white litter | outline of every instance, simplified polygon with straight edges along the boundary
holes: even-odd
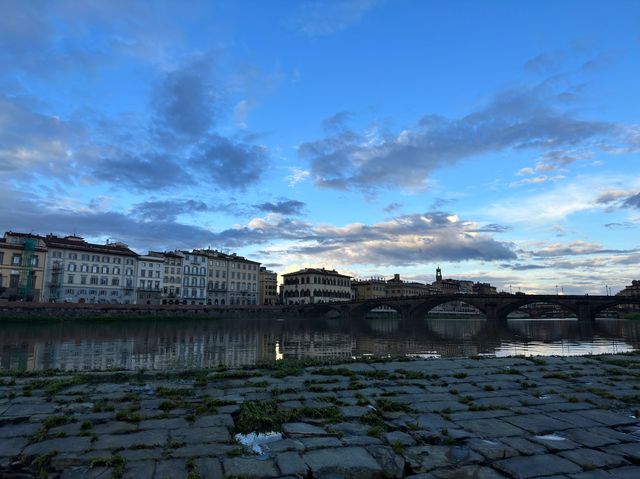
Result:
[[[265,455],[265,460],[268,455],[263,450],[262,446],[265,444],[277,441],[282,439],[282,434],[278,432],[268,432],[266,433],[261,433],[237,434],[234,436],[236,441],[242,445],[248,448],[255,453],[259,455]]]

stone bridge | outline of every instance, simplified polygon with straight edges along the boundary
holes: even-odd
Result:
[[[475,307],[485,315],[488,321],[505,322],[508,314],[523,306],[534,303],[549,303],[558,305],[575,314],[579,321],[593,322],[597,314],[609,308],[623,304],[640,304],[640,298],[634,298],[619,296],[559,295],[476,295],[456,294],[395,298],[385,298],[345,302],[323,303],[289,306],[301,315],[324,315],[330,312],[336,312],[344,319],[360,319],[373,309],[383,306],[391,308],[398,312],[402,319],[420,319],[432,309],[442,304],[460,301]]]

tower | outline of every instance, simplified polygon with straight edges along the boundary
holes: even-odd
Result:
[[[442,275],[441,270],[439,266],[437,266],[436,271],[436,282],[438,282],[442,281]]]

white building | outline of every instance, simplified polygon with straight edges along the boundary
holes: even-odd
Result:
[[[207,282],[208,260],[207,255],[195,249],[193,252],[182,251],[183,256],[182,281],[182,300],[188,304],[206,304],[207,300]]]
[[[283,300],[285,304],[305,304],[334,302],[351,300],[351,276],[343,275],[334,270],[319,269],[313,268],[306,268],[298,271],[282,275],[284,283],[282,287]]]
[[[214,250],[208,249],[206,250],[194,250],[194,253],[207,257],[207,304],[220,305],[259,305],[259,280],[258,276],[260,263],[245,258],[234,253],[229,254]]]
[[[136,299],[135,286],[137,259],[138,255],[125,244],[117,242],[100,245],[86,242],[83,238],[75,235],[61,237],[49,235],[44,238],[48,248],[45,273],[44,300],[57,302],[127,304],[134,303]]]
[[[180,252],[154,252],[150,251],[148,256],[162,259],[163,263],[161,289],[162,287],[161,298],[161,304],[176,304],[182,302],[182,267],[184,254]]]

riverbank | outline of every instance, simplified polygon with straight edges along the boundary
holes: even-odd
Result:
[[[238,478],[309,477],[450,479],[479,478],[640,478],[640,370],[640,354],[610,356],[454,359],[313,365],[287,360],[239,370],[217,369],[175,372],[12,373],[0,372],[0,477],[81,477],[182,478]],[[257,453],[237,440],[235,433],[278,431]]]

